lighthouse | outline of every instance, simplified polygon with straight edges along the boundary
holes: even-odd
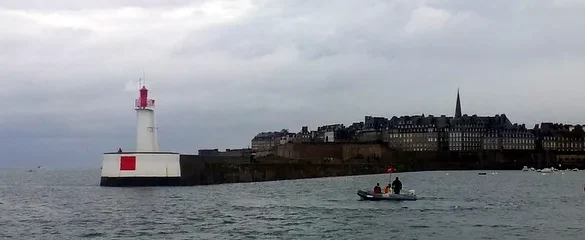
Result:
[[[139,91],[139,98],[135,102],[135,108],[137,116],[137,123],[136,146],[136,152],[158,152],[157,128],[155,124],[155,116],[154,112],[155,102],[153,99],[148,99],[148,89],[143,84]]]
[[[182,184],[181,175],[181,165],[180,160],[181,156],[180,153],[159,151],[157,136],[157,130],[154,111],[155,105],[155,101],[148,98],[148,89],[143,85],[139,85],[139,97],[135,100],[136,122],[136,150],[128,152],[120,151],[103,153],[103,157],[100,186],[112,186],[116,187],[137,186],[174,186]]]

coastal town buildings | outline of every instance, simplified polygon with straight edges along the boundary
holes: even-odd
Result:
[[[585,139],[584,137],[585,133],[581,125],[576,125],[578,126],[560,124],[546,123],[542,123],[539,128],[535,128],[535,130],[538,134],[540,138],[539,139],[542,143],[542,149],[545,151],[557,151],[570,152],[585,151]]]
[[[285,129],[280,131],[268,132],[262,132],[258,134],[252,139],[251,143],[251,147],[252,151],[258,152],[271,151],[277,146],[285,143],[284,140],[290,138],[290,133]]]
[[[315,141],[317,134],[317,132],[315,131],[310,131],[308,130],[308,126],[303,126],[300,132],[296,134],[296,135],[293,140],[293,142],[311,142]]]
[[[585,133],[581,125],[567,125],[552,123],[543,123],[532,129],[527,129],[524,124],[513,123],[505,114],[497,114],[493,116],[464,115],[459,92],[458,90],[455,106],[455,114],[451,116],[442,115],[438,116],[429,115],[395,116],[389,119],[381,116],[365,116],[364,121],[354,123],[347,127],[342,124],[332,124],[319,127],[315,130],[310,130],[308,126],[303,126],[299,133],[290,133],[286,131],[258,133],[252,140],[252,151],[273,151],[276,146],[292,142],[384,142],[391,148],[403,151],[443,151],[466,152],[497,151],[511,150],[530,151],[538,150],[545,151],[576,152],[585,151]]]

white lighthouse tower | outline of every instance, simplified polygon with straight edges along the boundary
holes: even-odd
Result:
[[[157,136],[157,128],[155,124],[155,113],[154,115],[155,100],[151,99],[148,99],[148,90],[143,84],[139,92],[139,98],[135,102],[136,111],[137,115],[137,124],[136,147],[136,152],[158,152],[159,150]]]
[[[148,90],[143,84],[139,84],[139,97],[135,102],[135,107],[137,118],[136,150],[132,152],[124,152],[120,149],[116,152],[108,152],[103,154],[102,170],[100,184],[102,186],[173,186],[182,185],[181,175],[180,154],[173,152],[160,152],[157,139],[157,128],[155,124],[155,117],[154,113],[155,101],[148,98]]]

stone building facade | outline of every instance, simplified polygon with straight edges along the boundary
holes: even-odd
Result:
[[[538,135],[538,139],[537,140],[541,142],[542,146],[542,150],[547,151],[570,152],[580,152],[585,151],[585,133],[583,129],[582,125],[575,125],[577,126],[560,124],[548,123],[543,123],[539,126],[536,126],[535,131]]]
[[[333,124],[320,127],[315,131],[311,131],[305,125],[299,133],[288,135],[282,132],[259,133],[252,141],[252,150],[267,150],[274,149],[277,145],[289,142],[305,143],[312,142],[380,142],[387,144],[390,148],[404,151],[427,152],[445,151],[452,152],[470,152],[515,150],[522,151],[553,151],[573,153],[578,152],[585,152],[585,133],[581,125],[568,125],[548,123],[543,123],[533,129],[528,129],[522,124],[513,124],[504,113],[493,116],[486,116],[468,115],[463,113],[460,94],[458,90],[454,116],[435,116],[431,115],[395,116],[389,119],[385,117],[365,116],[364,121],[355,123],[346,128],[343,124]]]
[[[294,138],[294,134],[289,133],[287,129],[284,129],[280,131],[268,132],[262,132],[256,135],[251,141],[251,147],[252,151],[257,152],[261,152],[274,151],[277,146],[286,143]]]
[[[462,113],[460,96],[458,91],[454,117],[425,115],[405,116],[388,118],[366,116],[360,138],[361,141],[381,140],[388,143],[390,147],[407,151],[450,151],[473,152],[488,150],[534,150],[536,145],[536,136],[522,125],[512,124],[505,114],[490,116],[467,115]]]

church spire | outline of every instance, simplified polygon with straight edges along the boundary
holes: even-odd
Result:
[[[459,90],[458,88],[457,93],[457,98],[455,114],[455,118],[461,118],[462,116],[461,106]]]

